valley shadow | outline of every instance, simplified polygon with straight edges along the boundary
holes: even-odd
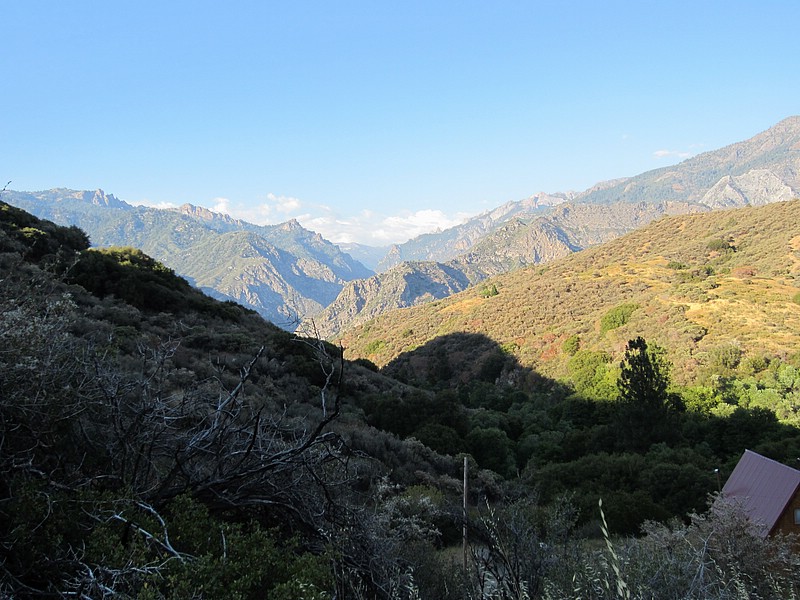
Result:
[[[437,390],[446,389],[456,389],[484,384],[510,386],[526,392],[547,393],[561,395],[570,394],[569,388],[530,369],[522,366],[512,354],[490,338],[482,334],[459,332],[438,337],[411,351],[403,353],[388,363],[382,370],[384,374],[409,384]]]
[[[393,433],[402,438],[414,438],[439,453],[453,456],[464,453],[470,454],[480,467],[493,471],[506,479],[517,477],[527,458],[517,454],[517,445],[526,428],[526,418],[513,408],[531,407],[531,398],[535,398],[540,409],[571,394],[570,388],[520,365],[514,356],[483,334],[457,333],[440,337],[411,351],[402,354],[381,369],[382,374],[412,386],[400,397],[376,394],[362,399],[361,406],[370,425]]]
[[[413,437],[442,454],[468,453],[480,467],[493,471],[521,495],[536,494],[546,503],[565,496],[571,497],[583,523],[596,522],[600,498],[611,530],[621,533],[637,533],[645,520],[663,521],[706,510],[710,495],[717,494],[746,448],[794,467],[800,454],[800,429],[779,421],[772,410],[729,405],[710,410],[687,409],[680,398],[669,407],[648,414],[636,406],[637,421],[631,419],[632,410],[616,397],[587,399],[581,396],[567,383],[556,381],[521,365],[512,354],[482,334],[458,333],[440,337],[398,357],[383,368],[381,372],[415,387],[401,399],[373,396],[362,405],[367,419],[373,425],[404,438]]]

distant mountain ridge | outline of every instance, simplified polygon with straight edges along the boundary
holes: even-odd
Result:
[[[648,204],[642,202],[637,204],[621,203],[603,206],[574,203],[565,203],[555,207],[549,215],[539,217],[528,223],[519,218],[513,219],[487,235],[468,251],[445,263],[429,261],[408,261],[364,281],[354,281],[346,284],[337,298],[325,309],[311,318],[314,330],[324,337],[333,338],[350,328],[360,325],[387,311],[416,306],[460,292],[491,277],[526,266],[544,263],[567,256],[579,250],[609,241],[663,216],[708,211],[707,207],[678,202]]]
[[[347,281],[371,276],[372,272],[316,233],[306,230],[295,220],[273,226],[258,226],[189,204],[173,209],[158,209],[131,205],[99,190],[93,192],[55,189],[42,192],[4,191],[4,200],[37,216],[64,225],[76,225],[86,231],[94,246],[135,246],[162,262],[214,297],[234,301],[256,310],[267,319],[287,329],[294,329],[301,316],[317,313],[332,301]]]
[[[553,208],[564,203],[593,204],[684,202],[714,209],[763,204],[800,197],[800,116],[792,116],[747,140],[697,155],[678,164],[648,171],[639,175],[599,182],[583,192],[549,193],[541,192],[523,200],[509,202],[475,217],[462,224],[437,233],[423,235],[396,246],[377,268],[380,272],[404,260],[421,260],[448,261],[467,251],[482,238],[515,218],[528,222],[537,217],[548,214]],[[448,247],[446,240],[453,241]]]
[[[540,264],[618,237],[663,216],[769,203],[800,197],[800,117],[792,116],[748,140],[692,157],[678,164],[629,177],[601,182],[582,192],[540,193],[519,201],[509,202],[444,231],[427,234],[389,248],[379,260],[378,249],[350,244],[353,254],[376,266],[379,276],[337,246],[293,221],[273,226],[258,226],[189,204],[173,209],[137,208],[103,192],[58,189],[41,192],[4,192],[3,199],[38,216],[65,225],[76,225],[87,232],[95,246],[132,245],[161,261],[205,291],[221,299],[231,299],[257,310],[268,320],[292,330],[301,318],[313,319],[313,327],[327,338],[389,310],[414,306],[450,295],[495,275],[532,264]]]
[[[637,176],[616,181],[613,185],[591,190],[577,196],[576,201],[598,204],[647,201],[685,201],[714,208],[759,205],[800,196],[800,116],[792,116],[747,140],[697,155],[678,164],[646,172]],[[738,185],[741,193],[727,197],[720,191],[730,182]],[[781,198],[774,197],[777,190]]]
[[[519,201],[512,201],[476,216],[461,224],[436,233],[423,234],[404,243],[392,246],[384,258],[379,262],[376,270],[380,272],[406,261],[432,261],[445,262],[454,258],[468,250],[484,237],[512,219],[530,219],[545,213],[551,208],[574,198],[576,194],[572,192],[551,194],[541,192]]]
[[[461,273],[468,282],[463,289],[489,277],[527,265],[543,263],[615,238],[663,216],[747,206],[756,206],[800,197],[800,117],[794,115],[748,140],[695,156],[676,165],[650,171],[636,176],[599,183],[581,194],[545,195],[547,202],[525,200],[506,204],[492,213],[484,213],[464,224],[439,233],[420,237],[394,249],[394,256],[383,265],[404,256],[403,248],[418,255],[439,256],[445,241],[459,240],[465,250],[443,263]],[[383,304],[383,311],[413,306],[444,297],[427,292],[416,297],[402,289],[394,296],[382,290],[382,279],[397,281],[391,273],[381,273],[363,290],[371,296],[357,300],[356,305],[369,306],[372,310],[361,314],[342,309],[345,302],[353,302],[354,286],[349,284],[329,308],[314,316],[315,327],[331,338],[381,313],[378,297]],[[468,234],[481,231],[472,241]],[[404,279],[414,279],[408,272]],[[402,269],[412,268],[406,262]]]
[[[453,334],[484,336],[502,347],[522,365],[548,377],[567,377],[581,366],[572,358],[578,348],[586,356],[608,353],[620,356],[628,340],[640,335],[666,349],[674,366],[673,377],[682,382],[696,381],[723,353],[731,349],[738,356],[755,360],[762,356],[796,356],[800,341],[800,199],[758,206],[668,216],[609,241],[540,266],[518,269],[490,279],[498,294],[486,295],[478,287],[403,311],[390,311],[371,321],[346,331],[339,339],[350,358],[366,358],[396,377],[404,372],[407,381],[424,380],[436,361],[434,340]],[[460,358],[451,360],[450,369],[467,381],[481,368],[470,348],[457,348]]]

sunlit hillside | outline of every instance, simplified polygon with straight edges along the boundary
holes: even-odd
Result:
[[[629,339],[640,335],[666,349],[678,383],[693,383],[732,351],[738,362],[756,361],[763,356],[785,358],[800,349],[800,200],[759,207],[664,218],[627,236],[540,267],[525,268],[496,278],[450,298],[419,307],[392,312],[351,331],[340,338],[349,358],[364,357],[382,367],[410,363],[414,351],[439,336],[460,332],[485,334],[526,367],[546,376],[569,377],[569,361],[577,350],[603,351],[618,359]],[[462,364],[466,376],[481,361],[468,357]],[[417,351],[415,364],[426,368]]]

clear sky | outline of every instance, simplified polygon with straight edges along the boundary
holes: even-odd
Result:
[[[295,219],[333,241],[355,241],[375,245],[397,242],[540,191],[581,191],[602,180],[633,175],[747,138],[800,111],[800,3],[796,0],[710,0],[348,1],[3,0],[0,6],[0,177],[16,190],[32,191],[52,188],[103,189],[128,202],[164,206],[190,202],[263,224]]]

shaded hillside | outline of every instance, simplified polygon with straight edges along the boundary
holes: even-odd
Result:
[[[507,475],[515,473],[520,486],[533,486],[540,498],[550,503],[564,493],[574,493],[573,501],[583,515],[591,514],[601,498],[611,527],[634,533],[643,519],[661,520],[691,506],[698,510],[708,495],[717,488],[715,469],[726,478],[744,448],[756,448],[792,465],[800,445],[800,421],[795,413],[792,424],[782,423],[766,406],[711,407],[710,403],[697,402],[696,389],[669,385],[670,369],[657,346],[639,339],[627,344],[619,366],[631,378],[631,362],[645,356],[649,367],[633,389],[614,381],[585,386],[577,393],[571,383],[555,381],[520,365],[507,348],[478,333],[441,334],[429,342],[398,356],[383,369],[402,380],[439,389],[435,405],[416,403],[398,405],[387,399],[373,397],[363,405],[368,421],[405,436],[411,435],[434,447],[449,451],[466,448],[478,462]],[[604,363],[582,350],[573,355],[583,380],[596,378]],[[799,358],[782,366],[788,387],[800,386]],[[641,343],[642,355],[631,348]],[[465,414],[459,405],[469,407]]]
[[[738,456],[748,447],[790,462],[800,444],[800,200],[754,208],[665,217],[620,238],[539,267],[522,268],[486,281],[496,294],[477,288],[419,307],[388,313],[341,336],[346,356],[367,358],[381,366],[382,372],[414,385],[429,385],[459,395],[465,405],[481,409],[481,431],[470,431],[473,456],[480,455],[480,439],[499,456],[515,455],[523,481],[534,482],[545,500],[572,490],[582,511],[590,511],[598,496],[624,509],[609,516],[615,527],[635,532],[636,514],[659,520],[674,509],[668,507],[714,491],[713,471],[728,474]],[[627,400],[624,375],[638,347],[659,376],[640,381],[645,392],[631,395],[653,403],[647,410],[641,402]],[[454,439],[441,430],[440,439]]]
[[[193,288],[171,270],[134,248],[88,249],[88,237],[78,229],[59,227],[0,201],[0,422],[4,423],[0,457],[0,595],[18,598],[59,597],[263,597],[294,598],[315,590],[316,597],[349,596],[354,589],[375,591],[391,584],[395,564],[409,564],[369,498],[381,503],[398,494],[380,487],[391,472],[391,485],[435,484],[438,479],[446,490],[462,465],[453,458],[438,455],[417,442],[404,442],[364,424],[355,405],[368,393],[399,400],[413,393],[422,402],[433,398],[360,365],[342,361],[335,347],[285,332],[235,303],[221,303]],[[476,490],[494,484],[475,478]]]
[[[80,192],[60,189],[37,193],[5,192],[5,200],[38,216],[66,225],[77,225],[88,233],[94,245],[98,247],[119,245],[136,247],[166,264],[218,298],[234,300],[255,310],[278,325],[291,329],[296,325],[298,315],[314,314],[330,303],[346,281],[371,275],[369,270],[317,234],[304,229],[295,221],[268,227],[257,226],[191,205],[184,205],[172,211],[132,206],[100,191]]]
[[[800,283],[800,200],[761,207],[663,218],[626,236],[539,267],[527,267],[490,280],[500,293],[487,297],[478,288],[413,309],[389,313],[341,336],[349,357],[364,357],[384,366],[401,354],[441,335],[457,332],[483,333],[494,340],[526,366],[555,377],[568,377],[571,354],[578,348],[589,351],[606,351],[618,357],[627,339],[641,334],[667,349],[675,365],[675,376],[685,382],[701,375],[725,347],[734,346],[743,357],[792,356],[800,345]],[[619,311],[619,324],[603,325],[605,319],[613,321],[613,311]],[[576,346],[570,351],[564,344],[570,339]],[[633,307],[626,317],[624,307]]]

